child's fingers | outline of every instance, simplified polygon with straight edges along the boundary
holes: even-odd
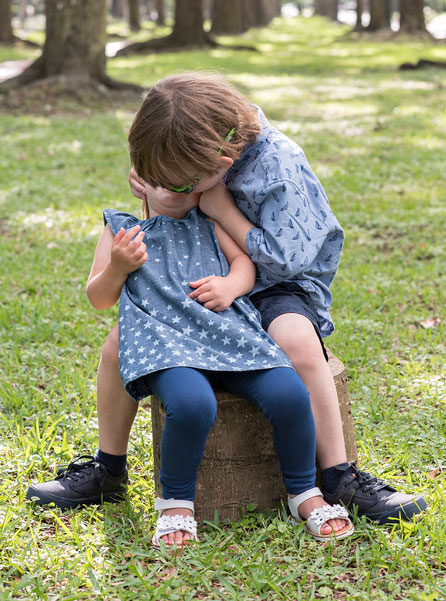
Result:
[[[202,294],[211,290],[211,286],[209,282],[206,282],[200,286],[195,290],[191,293],[189,295],[190,298],[197,298]]]
[[[140,258],[137,263],[138,268],[142,266],[147,260],[148,258],[148,254],[145,252]]]
[[[119,232],[118,232],[114,238],[114,243],[117,244],[121,241],[124,236],[126,232],[127,231],[123,228],[120,228]]]
[[[217,311],[219,306],[219,302],[215,300],[209,300],[208,302],[204,303],[204,307],[211,310]]]
[[[146,244],[142,242],[141,242],[134,248],[133,252],[133,256],[136,257],[142,254],[146,251]]]
[[[195,299],[202,304],[207,303],[205,302],[211,301],[215,299],[215,294],[214,294],[211,292],[208,292],[201,294]]]
[[[207,276],[205,277],[200,279],[189,283],[190,287],[196,288],[201,285],[210,281],[210,279],[214,276]]]
[[[133,238],[138,232],[141,228],[141,226],[140,225],[136,225],[129,230],[128,230],[121,240],[121,244],[124,246],[128,245]]]
[[[140,231],[133,239],[129,244],[129,248],[132,250],[136,250],[140,246],[145,235],[143,231]]]

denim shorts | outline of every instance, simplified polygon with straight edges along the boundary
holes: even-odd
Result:
[[[276,284],[266,289],[249,296],[251,301],[259,312],[261,316],[263,330],[267,331],[272,321],[277,317],[283,314],[290,313],[294,313],[302,315],[311,321],[314,327],[320,341],[325,359],[328,361],[328,355],[319,328],[317,314],[309,294],[296,283],[292,282]]]

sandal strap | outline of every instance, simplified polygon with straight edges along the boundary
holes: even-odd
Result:
[[[293,498],[288,497],[288,503],[290,510],[291,514],[296,521],[300,522],[303,520],[299,514],[298,509],[301,504],[307,500],[311,498],[319,496],[324,497],[321,491],[317,486],[300,494]]]
[[[169,499],[155,498],[155,509],[161,512],[167,509],[185,508],[190,510],[194,513],[194,503],[193,501],[173,499],[173,498]]]
[[[172,515],[167,515],[159,517],[156,524],[156,529],[152,540],[155,545],[159,546],[161,537],[179,531],[185,531],[190,533],[195,540],[197,537],[197,523],[192,516]]]
[[[335,519],[343,519],[347,520],[349,526],[353,529],[353,526],[347,511],[343,506],[337,504],[332,506],[328,505],[313,510],[307,520],[306,525],[307,529],[310,533],[319,537],[325,535],[321,535],[321,528],[328,520]]]

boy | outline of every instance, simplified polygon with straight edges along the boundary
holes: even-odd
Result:
[[[221,225],[248,254],[257,267],[256,285],[250,298],[261,314],[263,328],[287,354],[309,391],[316,429],[317,458],[321,467],[324,497],[331,504],[340,502],[381,524],[396,518],[408,519],[427,507],[424,499],[403,494],[375,477],[347,463],[336,389],[328,365],[323,339],[331,334],[334,328],[328,309],[331,303],[330,285],[337,269],[344,238],[343,232],[331,210],[324,192],[299,146],[275,129],[258,108],[216,76],[185,73],[166,78],[151,89],[141,107],[129,135],[130,152],[133,164],[129,179],[133,193],[144,201],[150,193],[167,203],[179,194],[200,194],[200,209]],[[53,481],[30,487],[27,495],[41,503],[53,501],[56,505],[74,507],[80,504],[96,503],[122,495],[127,480],[126,457],[128,440],[137,407],[124,390],[118,371],[118,329],[116,325],[106,340],[98,373],[97,393],[98,397],[99,447],[97,456],[82,464],[74,462]],[[206,290],[199,289],[191,294],[197,302],[205,302]],[[234,202],[220,192],[223,185],[232,191]]]

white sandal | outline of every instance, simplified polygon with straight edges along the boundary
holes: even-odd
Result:
[[[306,526],[307,532],[313,536],[316,540],[323,541],[328,540],[333,537],[336,539],[341,539],[353,534],[354,528],[347,511],[344,507],[338,504],[332,506],[328,504],[322,507],[314,509],[306,521]],[[305,501],[313,497],[321,496],[323,499],[323,495],[319,488],[315,487],[293,498],[288,498],[288,503],[292,517],[299,523],[303,521],[298,511],[299,506]],[[320,532],[322,527],[329,519],[343,519],[348,521],[348,525],[336,532],[333,531],[329,534],[325,535]]]
[[[185,542],[188,545],[197,539],[197,524],[193,516],[171,515],[162,516],[162,512],[167,509],[178,508],[183,508],[190,509],[194,513],[194,505],[193,501],[170,499],[155,498],[155,509],[159,511],[160,515],[156,524],[156,529],[152,539],[152,543],[155,547],[160,548],[160,538],[174,532],[183,531],[189,532],[192,536],[192,540]]]

